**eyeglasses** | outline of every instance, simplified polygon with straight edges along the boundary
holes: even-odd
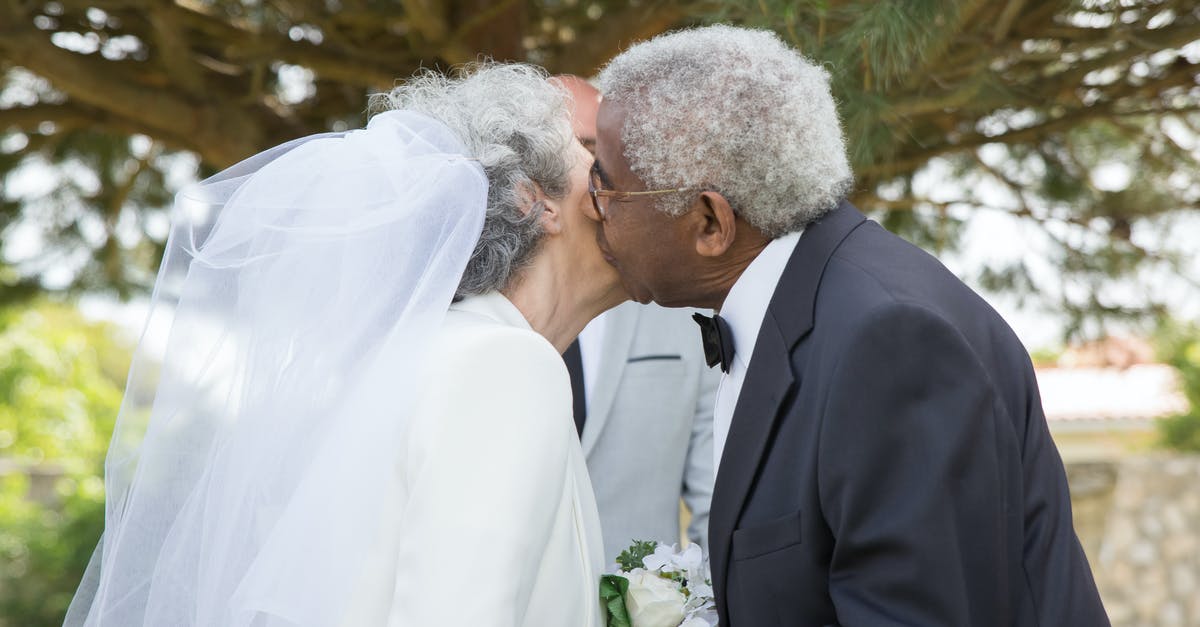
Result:
[[[619,191],[602,189],[603,182],[598,162],[594,162],[589,174],[589,191],[594,209],[601,221],[607,220],[609,198],[625,198],[633,196],[643,196],[692,191],[692,188],[681,188],[639,191]]]

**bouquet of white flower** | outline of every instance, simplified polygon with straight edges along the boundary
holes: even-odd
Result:
[[[698,545],[693,544],[680,551],[676,545],[665,545],[652,541],[637,541],[618,556],[616,573],[601,576],[600,593],[608,627],[716,627],[717,618],[707,561]]]

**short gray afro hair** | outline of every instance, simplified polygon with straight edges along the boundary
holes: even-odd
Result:
[[[627,115],[621,134],[630,168],[650,189],[701,188],[720,192],[750,224],[772,238],[801,229],[836,206],[851,189],[853,178],[827,72],[787,46],[772,32],[719,25],[669,33],[636,45],[613,59],[597,78],[604,99],[620,105]],[[683,212],[691,201],[684,193],[660,196],[657,208],[675,216]]]
[[[542,204],[533,200],[541,194],[555,199],[565,197],[574,160],[570,149],[573,141],[568,93],[550,81],[545,71],[527,64],[484,62],[464,66],[450,76],[425,69],[386,94],[371,96],[371,112],[401,109],[422,113],[443,123],[464,143],[468,156],[479,159],[489,182],[486,214],[482,234],[463,275],[456,298],[507,288],[535,253],[543,233],[539,221]]]

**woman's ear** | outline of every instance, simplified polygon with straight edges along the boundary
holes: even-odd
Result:
[[[732,245],[735,239],[737,230],[736,215],[729,202],[719,192],[705,191],[698,198],[692,209],[695,215],[696,252],[702,256],[715,257],[723,255]]]
[[[558,201],[547,198],[539,186],[532,185],[521,190],[524,203],[523,214],[528,215],[532,213],[538,213],[538,220],[543,232],[556,234],[562,231],[562,212]]]
[[[563,223],[562,207],[559,201],[548,199],[543,199],[536,202],[534,206],[531,210],[536,210],[540,205],[541,211],[538,219],[543,231],[548,234],[558,234],[562,233]]]

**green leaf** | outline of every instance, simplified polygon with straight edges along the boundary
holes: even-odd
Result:
[[[624,577],[617,575],[602,575],[600,582],[600,601],[605,613],[606,624],[610,627],[633,627],[624,599],[629,586],[628,580]]]

